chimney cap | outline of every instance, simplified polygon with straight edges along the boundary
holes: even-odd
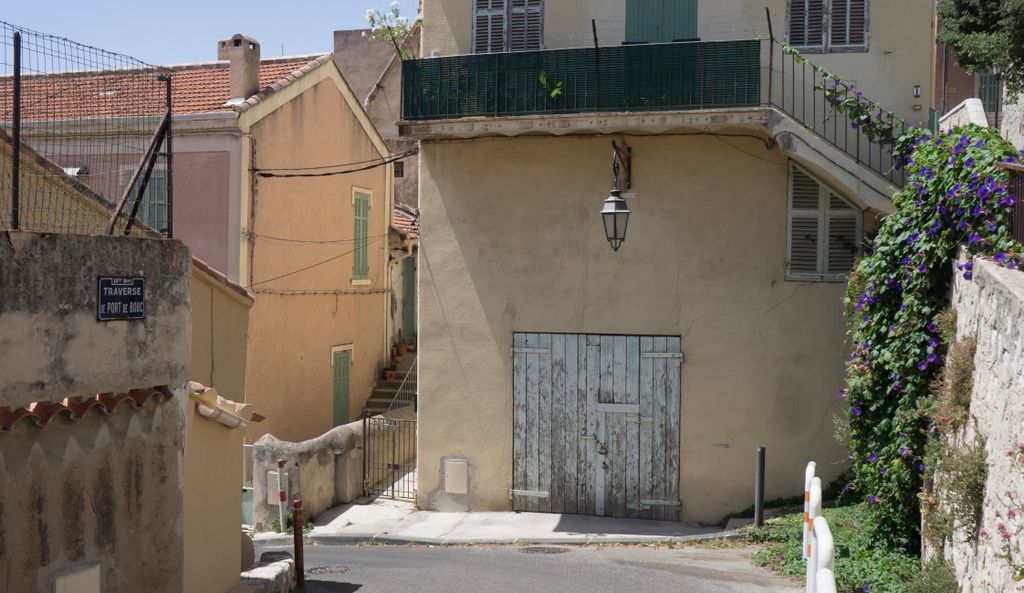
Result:
[[[218,43],[219,48],[224,49],[232,47],[241,47],[245,46],[248,49],[254,50],[259,48],[259,42],[255,39],[239,33],[234,35],[230,39],[222,40]]]

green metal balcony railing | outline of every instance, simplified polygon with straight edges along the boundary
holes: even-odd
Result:
[[[596,112],[630,112],[745,107],[761,105],[761,43],[757,40],[666,43],[600,48],[584,48],[469,55],[408,60],[403,63],[403,119],[407,121],[446,119],[479,116],[510,116]]]

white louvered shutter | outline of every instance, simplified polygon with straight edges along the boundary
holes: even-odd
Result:
[[[543,0],[511,0],[509,19],[509,51],[526,51],[543,49],[543,25],[544,9]]]
[[[827,191],[829,201],[827,221],[828,225],[828,241],[826,259],[826,274],[833,277],[837,277],[847,274],[852,270],[859,252],[859,248],[861,233],[861,213],[840,197]]]
[[[823,216],[821,200],[821,188],[816,181],[796,166],[791,164],[790,175],[789,234],[789,273],[795,276],[808,277],[820,275],[821,248],[819,239]]]
[[[830,38],[829,43],[830,47],[839,47],[852,48],[865,46],[867,41],[867,0],[832,0],[831,14]]]
[[[823,49],[825,44],[825,0],[789,0],[789,13],[788,42],[791,46],[808,49]]]
[[[473,53],[492,53],[505,51],[506,29],[506,15],[507,9],[506,0],[474,0]]]

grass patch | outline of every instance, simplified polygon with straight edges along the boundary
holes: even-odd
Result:
[[[919,559],[904,552],[886,548],[876,533],[878,521],[869,505],[858,504],[824,509],[823,514],[827,519],[836,544],[836,572],[838,593],[910,593],[909,585],[920,576]],[[768,520],[763,528],[748,528],[748,541],[765,544],[755,557],[756,563],[784,575],[803,578],[807,567],[801,557],[802,537],[802,512]]]

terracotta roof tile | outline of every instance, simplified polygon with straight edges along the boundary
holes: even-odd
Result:
[[[273,91],[281,88],[330,59],[329,53],[262,60],[260,65],[259,92],[238,106],[226,105],[229,98],[229,63],[225,61],[121,71],[76,72],[42,76],[24,76],[22,86],[23,119],[80,119],[117,116],[138,117],[163,115],[165,107],[165,84],[156,78],[170,70],[172,78],[174,111],[176,115],[245,110]],[[4,84],[0,76],[0,112],[11,113],[11,84]]]
[[[417,216],[399,207],[395,207],[392,215],[391,227],[405,237],[411,239],[419,239],[419,221]]]
[[[93,408],[105,415],[113,414],[123,404],[127,404],[132,409],[138,409],[152,398],[161,404],[174,396],[165,386],[145,389],[135,389],[125,393],[115,394],[109,393],[88,397],[67,398],[60,402],[36,402],[20,408],[0,407],[0,432],[8,431],[21,420],[28,421],[40,427],[45,426],[55,417],[62,416],[71,421],[78,421]]]

